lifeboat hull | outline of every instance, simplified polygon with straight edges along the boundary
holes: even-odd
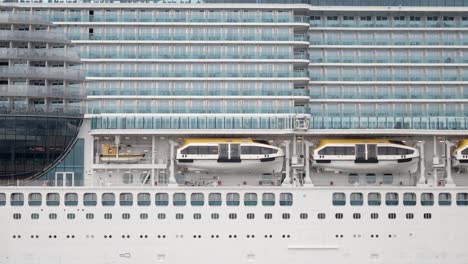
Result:
[[[376,163],[357,163],[353,160],[332,160],[328,162],[322,162],[312,161],[313,167],[324,169],[326,171],[336,171],[350,173],[393,173],[391,174],[400,173],[414,173],[418,170],[419,158],[413,158],[410,160],[403,161],[393,160],[387,160],[379,161]]]
[[[144,155],[134,155],[130,156],[122,155],[118,157],[114,156],[102,156],[101,159],[102,162],[113,163],[137,163],[144,158]]]
[[[197,171],[202,171],[208,173],[231,173],[254,174],[273,173],[277,172],[281,172],[283,167],[284,157],[277,157],[273,159],[255,160],[222,161],[216,160],[177,160],[177,163],[180,167],[192,172]]]

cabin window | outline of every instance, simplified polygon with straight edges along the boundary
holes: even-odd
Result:
[[[348,179],[348,183],[353,185],[358,184],[359,184],[359,175],[357,174],[349,174]]]
[[[119,202],[120,206],[132,206],[133,204],[133,194],[131,193],[121,193],[120,196]]]
[[[173,205],[176,206],[185,206],[186,204],[186,194],[184,193],[174,193],[173,196]]]
[[[115,194],[113,193],[103,193],[102,196],[102,205],[105,206],[114,206],[115,204]]]
[[[265,206],[274,206],[275,204],[275,194],[273,193],[263,193],[262,196],[262,205]]]
[[[122,215],[122,219],[126,220],[130,219],[130,214],[128,213],[123,213]]]
[[[46,202],[47,206],[58,206],[60,203],[60,197],[59,193],[48,193],[46,196]]]
[[[361,193],[351,193],[350,198],[350,204],[353,206],[362,206],[363,204],[363,194]]]
[[[414,153],[414,150],[404,148],[392,147],[378,147],[378,155],[409,155]]]
[[[218,153],[218,146],[189,146],[184,149],[181,150],[181,154],[190,155],[217,155]]]
[[[94,214],[92,213],[87,213],[86,215],[86,219],[89,220],[95,219],[94,218]]]
[[[281,193],[280,196],[280,206],[292,206],[293,202],[293,197],[292,193]]]
[[[422,193],[421,196],[421,205],[426,206],[433,206],[434,204],[434,194],[432,193]]]
[[[346,203],[346,198],[345,193],[333,193],[332,200],[333,198],[333,205],[338,206],[344,206]]]
[[[83,202],[84,206],[96,206],[97,204],[97,195],[94,193],[85,193],[83,196]]]
[[[157,193],[155,197],[155,202],[156,206],[168,206],[169,202],[169,195],[166,193]]]
[[[265,213],[264,216],[265,219],[269,220],[273,218],[273,215],[270,213]]]
[[[31,214],[31,219],[36,220],[40,219],[39,218],[39,214],[35,213]]]
[[[255,218],[255,214],[253,213],[249,213],[246,215],[247,219],[251,220]]]
[[[50,213],[49,215],[49,219],[54,220],[58,219],[57,218],[57,214],[55,213]]]
[[[212,206],[221,206],[222,202],[222,200],[221,193],[210,193],[209,196],[209,205]]]
[[[414,219],[414,214],[412,213],[407,213],[406,215],[406,219]]]
[[[21,214],[19,213],[14,213],[13,215],[13,219],[18,220],[22,219],[21,218]]]
[[[108,220],[112,219],[112,214],[110,213],[105,213],[104,215],[104,219]]]
[[[318,154],[321,155],[350,155],[354,156],[355,154],[355,148],[354,146],[352,147],[326,147],[318,151]]]
[[[212,213],[211,215],[211,219],[215,220],[219,219],[219,214],[217,213]]]
[[[237,193],[228,193],[226,196],[226,204],[229,206],[239,206],[240,202],[240,195]]]
[[[416,194],[414,193],[404,193],[403,198],[403,204],[406,206],[415,206],[416,204]]]
[[[78,194],[76,193],[66,193],[65,196],[65,205],[68,206],[77,206],[78,204]]]
[[[12,193],[10,196],[10,205],[13,206],[23,206],[24,204],[24,195],[21,193]]]
[[[304,220],[308,219],[308,214],[306,213],[300,213],[300,219]]]
[[[462,206],[467,206],[468,204],[468,193],[458,193],[456,197],[457,201],[456,200],[457,205]]]
[[[202,193],[192,193],[191,196],[191,205],[194,206],[203,206],[204,204],[204,194]]]
[[[282,215],[282,219],[286,219],[284,220],[290,219],[290,214],[288,213],[283,213]]]
[[[200,220],[202,216],[201,215],[200,213],[197,213],[193,214],[193,219],[198,220]]]
[[[68,213],[67,215],[67,219],[72,220],[76,218],[76,215],[73,213]]]
[[[396,214],[394,213],[389,213],[388,216],[389,219],[396,219]]]
[[[360,219],[361,218],[361,214],[359,213],[353,213],[353,219]]]
[[[140,219],[143,220],[147,220],[148,218],[148,214],[146,213],[141,213],[140,215]]]
[[[378,219],[379,218],[379,214],[377,213],[371,213],[371,219]]]
[[[389,206],[397,206],[399,202],[399,200],[398,193],[387,193],[386,196],[386,205]]]
[[[134,179],[133,174],[129,171],[128,171],[123,174],[123,178],[122,179],[124,184],[132,184]]]
[[[0,206],[5,206],[6,204],[6,197],[5,193],[0,193]]]
[[[149,206],[151,203],[151,197],[150,193],[139,193],[137,196],[137,202],[138,206]]]
[[[157,218],[160,220],[164,220],[166,218],[166,214],[164,213],[158,213]]]
[[[376,182],[376,175],[374,174],[366,174],[366,183],[369,184],[375,184]]]
[[[450,206],[451,204],[451,194],[449,193],[439,193],[439,199],[438,199],[440,207],[441,206]]]
[[[326,217],[325,213],[318,213],[317,216],[318,219],[325,219]]]
[[[336,213],[335,216],[336,219],[343,219],[343,214],[341,213]]]
[[[42,204],[42,194],[40,193],[30,193],[28,196],[28,202],[29,206],[41,206]]]
[[[229,213],[228,217],[230,217],[228,218],[232,220],[237,219],[237,214],[235,213]]]
[[[263,147],[255,146],[241,146],[241,153],[247,155],[259,155],[274,154],[278,152],[278,150],[276,149]]]
[[[380,206],[381,204],[381,194],[379,193],[369,193],[368,196],[368,205],[371,206]]]
[[[245,193],[244,196],[244,205],[247,206],[256,206],[257,204],[257,194],[255,193]]]
[[[393,179],[394,179],[392,174],[384,174],[383,177],[383,184],[391,184],[393,183]]]

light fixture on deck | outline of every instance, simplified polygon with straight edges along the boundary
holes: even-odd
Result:
[[[147,140],[147,137],[145,136],[141,138],[144,140]]]

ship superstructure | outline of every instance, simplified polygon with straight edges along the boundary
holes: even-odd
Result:
[[[309,263],[315,261],[340,263],[467,263],[464,223],[468,217],[468,88],[468,62],[465,58],[468,41],[468,5],[463,1],[372,1],[372,7],[365,1],[194,1],[139,1],[3,2],[0,6],[1,14],[40,18],[51,22],[56,35],[67,35],[80,58],[86,79],[82,89],[87,91],[87,109],[75,145],[70,146],[54,167],[23,179],[4,180],[7,186],[0,188],[0,243],[7,245],[0,250],[0,263],[184,263],[195,260],[207,263]],[[16,103],[16,95],[0,95],[0,102]],[[7,127],[0,124],[0,135],[15,135]],[[0,20],[0,32],[10,28]]]

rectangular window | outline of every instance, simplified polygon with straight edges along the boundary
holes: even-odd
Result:
[[[300,215],[300,219],[304,220],[307,219],[308,219],[308,214],[306,213],[301,213]]]
[[[21,218],[21,214],[20,213],[17,213],[13,214],[13,219],[18,220],[22,219]]]
[[[68,213],[67,215],[67,219],[72,220],[74,220],[76,216],[74,213]]]
[[[257,204],[257,194],[255,193],[245,193],[244,196],[244,205],[247,206],[256,206]]]
[[[200,213],[194,213],[193,215],[193,219],[198,220],[200,220],[202,217]]]
[[[6,204],[6,197],[5,193],[0,193],[0,206],[5,206]]]
[[[139,193],[137,197],[137,202],[138,206],[149,206],[151,203],[151,197],[150,193]]]
[[[169,202],[169,195],[166,193],[157,193],[155,197],[155,202],[156,206],[168,206]]]
[[[239,206],[240,202],[240,195],[237,193],[228,193],[226,196],[226,202],[227,206]]]
[[[102,196],[102,205],[105,206],[114,206],[115,204],[115,194],[113,193],[103,193]]]
[[[386,205],[389,206],[397,206],[399,203],[398,193],[387,193],[386,196]]]
[[[128,213],[123,213],[122,215],[122,219],[126,220],[130,219],[130,214]]]
[[[403,200],[403,204],[406,206],[415,206],[416,204],[416,194],[414,193],[404,193]]]
[[[78,194],[76,193],[66,193],[65,196],[65,205],[68,206],[77,206],[78,204]]]
[[[219,219],[219,214],[217,213],[212,213],[211,215],[211,219],[215,220]]]
[[[467,206],[468,204],[468,193],[458,193],[456,197],[456,201],[457,205],[462,206]]]
[[[58,206],[60,203],[60,197],[59,193],[48,193],[46,196],[46,202],[47,206]]]
[[[434,194],[432,193],[422,193],[421,196],[421,205],[426,206],[433,206],[434,204]]]
[[[353,206],[362,206],[363,204],[363,194],[361,193],[351,193],[350,200],[350,204]]]
[[[209,205],[212,206],[221,206],[222,202],[222,200],[221,193],[210,193],[209,196]]]
[[[181,213],[177,213],[175,216],[176,219],[178,220],[182,220],[184,217],[185,216]]]
[[[439,205],[442,206],[450,206],[451,204],[451,194],[449,193],[439,193]]]
[[[379,193],[369,193],[368,196],[368,205],[371,206],[380,206],[381,204],[381,194]]]
[[[274,206],[275,204],[275,194],[273,193],[263,193],[262,196],[262,205],[265,206]]]
[[[158,213],[157,217],[159,220],[163,220],[166,219],[166,214],[162,213]]]
[[[237,219],[237,214],[235,213],[231,213],[227,216],[230,217],[228,218],[232,220]]]
[[[194,206],[203,206],[204,204],[204,194],[202,193],[192,193],[191,196],[191,205]]]
[[[346,197],[344,193],[333,193],[332,199],[334,207],[335,206],[344,206],[346,203]]]
[[[24,195],[21,193],[12,193],[10,196],[10,205],[13,206],[23,206],[24,204]]]
[[[120,200],[119,202],[120,206],[132,206],[133,204],[133,194],[131,193],[121,193],[120,196]]]
[[[280,206],[292,206],[293,202],[293,197],[292,193],[281,193],[280,196]]]
[[[186,204],[186,194],[184,193],[174,193],[173,196],[173,205],[176,206],[185,206]]]
[[[40,193],[30,193],[28,196],[28,202],[29,206],[41,206],[42,202],[42,194]]]
[[[57,214],[53,213],[50,213],[49,215],[49,219],[54,220],[58,219],[57,218]]]
[[[94,193],[85,193],[83,196],[83,202],[84,206],[96,206],[97,204],[97,195]]]
[[[31,215],[31,219],[35,220],[39,219],[39,214],[35,213],[34,213],[32,214]]]
[[[86,215],[86,219],[90,220],[94,219],[94,214],[92,213],[87,213]]]
[[[105,213],[104,215],[104,219],[108,220],[112,219],[112,214],[110,213]]]

